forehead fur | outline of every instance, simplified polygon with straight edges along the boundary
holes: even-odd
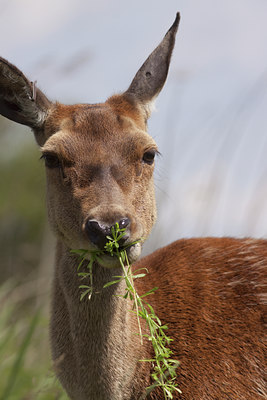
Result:
[[[95,148],[99,152],[102,147],[106,144],[109,149],[118,147],[123,148],[127,151],[131,151],[140,146],[141,148],[153,146],[156,147],[155,143],[145,130],[145,124],[141,122],[141,118],[131,105],[120,100],[120,96],[115,96],[102,104],[89,105],[85,104],[68,106],[57,104],[51,114],[46,128],[48,132],[48,139],[42,149],[48,151],[54,151],[62,153],[67,158],[72,158],[77,150],[87,150]]]
[[[110,123],[115,124],[116,122],[120,124],[122,128],[125,123],[130,120],[132,124],[136,125],[137,129],[146,130],[146,123],[142,113],[131,97],[124,95],[115,95],[109,98],[105,103],[91,104],[63,105],[57,102],[51,109],[46,124],[47,138],[52,134],[60,130],[66,129],[70,130],[73,129],[82,131],[87,124],[92,125],[93,123],[96,130],[99,125],[110,126]]]

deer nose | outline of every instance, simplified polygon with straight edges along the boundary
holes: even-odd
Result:
[[[109,225],[106,224],[93,219],[88,219],[85,225],[85,227],[86,233],[90,241],[98,247],[98,248],[103,250],[105,245],[108,241],[106,237],[112,235],[112,226],[115,226],[115,224]],[[130,219],[128,218],[123,218],[118,222],[120,230],[121,229],[125,229],[129,227],[130,225]],[[119,244],[122,245],[129,237],[129,236],[126,231],[124,236],[120,239]]]

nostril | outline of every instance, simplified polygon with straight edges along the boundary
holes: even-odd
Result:
[[[124,218],[120,220],[119,223],[119,228],[122,229],[126,228],[129,224],[130,226],[130,219],[128,218]]]
[[[88,222],[87,220],[86,228],[93,232],[100,233],[105,231],[106,229],[106,227],[105,227],[98,222],[99,221],[93,220],[89,220]]]
[[[129,227],[130,223],[130,219],[128,218],[123,218],[118,222],[120,230],[121,229],[125,229],[125,231],[123,237],[119,240],[119,244],[122,245],[129,239],[129,231],[125,228]]]
[[[114,227],[116,225],[106,225],[94,219],[88,219],[85,224],[85,229],[87,236],[92,243],[96,245],[100,249],[104,249],[107,241],[107,236],[111,236],[112,226]],[[129,228],[131,222],[129,218],[123,218],[118,221],[119,229],[125,229],[123,237],[119,240],[119,244],[122,245],[129,239],[129,232],[127,228]]]
[[[107,226],[102,224],[95,220],[88,220],[85,225],[85,229],[88,237],[91,242],[99,247],[99,248],[103,249],[107,241],[106,236],[111,234],[111,230],[110,226]]]

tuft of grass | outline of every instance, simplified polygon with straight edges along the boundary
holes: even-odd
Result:
[[[126,286],[125,293],[122,297],[125,299],[129,298],[133,303],[133,311],[137,317],[140,339],[142,344],[144,338],[151,342],[154,353],[154,358],[139,361],[151,363],[152,369],[151,377],[153,381],[152,385],[146,388],[144,394],[140,400],[144,399],[157,387],[161,387],[165,400],[172,399],[175,392],[181,393],[176,383],[176,370],[180,362],[171,358],[172,352],[168,346],[172,340],[166,333],[168,328],[166,324],[164,326],[156,314],[153,308],[145,299],[159,288],[156,287],[141,295],[138,294],[134,286],[134,280],[142,278],[146,275],[147,270],[144,268],[138,270],[133,273],[127,255],[126,247],[121,247],[119,243],[125,233],[125,229],[120,229],[118,224],[114,225],[111,230],[111,236],[107,236],[107,242],[105,246],[105,252],[110,254],[110,256],[118,258],[123,272],[122,276],[114,276],[115,279],[104,285],[105,288],[125,280]],[[82,300],[87,294],[89,301],[93,292],[93,278],[92,269],[93,263],[99,259],[104,252],[101,251],[91,254],[86,250],[72,250],[81,256],[81,261],[78,267],[78,274],[82,279],[89,278],[89,285],[81,285],[82,293],[80,299]],[[79,273],[79,269],[89,254],[90,258],[88,265],[88,272]],[[149,334],[143,334],[141,328],[140,317],[147,323]]]

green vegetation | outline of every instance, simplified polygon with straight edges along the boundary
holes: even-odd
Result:
[[[153,367],[151,375],[153,381],[152,385],[146,388],[143,399],[152,391],[157,387],[162,388],[165,400],[172,399],[175,392],[180,392],[175,382],[176,376],[176,370],[179,364],[178,361],[171,359],[172,352],[168,347],[172,339],[166,335],[167,325],[162,325],[153,308],[144,298],[155,292],[158,288],[153,288],[146,293],[139,295],[134,286],[134,280],[142,278],[146,275],[146,269],[136,270],[133,275],[128,259],[126,250],[129,245],[125,247],[120,246],[119,242],[125,233],[125,229],[120,229],[117,223],[112,229],[112,236],[107,236],[107,242],[104,251],[118,258],[123,272],[123,276],[114,276],[114,281],[108,282],[104,288],[124,280],[126,284],[125,293],[122,297],[126,299],[129,298],[133,303],[133,311],[137,317],[141,344],[144,337],[151,342],[154,352],[154,358],[147,360],[141,360],[139,361],[150,362]],[[87,294],[89,301],[93,293],[93,277],[92,270],[93,262],[100,258],[103,251],[93,252],[91,258],[88,264],[88,272],[79,272],[81,266],[87,257],[89,252],[85,250],[74,251],[81,256],[81,261],[78,267],[78,274],[82,279],[89,278],[90,285],[81,285],[82,293],[80,299],[82,300]],[[140,317],[147,323],[149,334],[143,334],[141,330]]]
[[[23,305],[23,313],[20,298],[21,287],[7,282],[0,287],[0,306],[1,310],[0,319],[0,400],[67,400],[68,398],[63,392],[52,370],[48,347],[48,314],[47,309],[43,306],[37,307]]]
[[[39,160],[40,155],[36,145],[21,143],[17,148],[16,152],[12,151],[13,143],[7,144],[4,140],[4,132],[1,132],[0,145],[5,146],[0,149],[0,238],[1,270],[0,283],[11,277],[20,280],[25,280],[26,276],[35,270],[40,261],[40,250],[42,243],[46,217],[45,204],[45,196],[44,171]],[[13,131],[8,133],[13,136]],[[5,153],[9,154],[8,159]]]
[[[44,170],[39,160],[40,154],[27,127],[23,135],[23,127],[8,121],[0,116],[0,252],[1,256],[0,297],[0,400],[68,400],[55,376],[50,356],[48,334],[48,309],[49,301],[51,245],[48,252],[46,244],[51,235],[44,230],[46,217],[45,200]]]

